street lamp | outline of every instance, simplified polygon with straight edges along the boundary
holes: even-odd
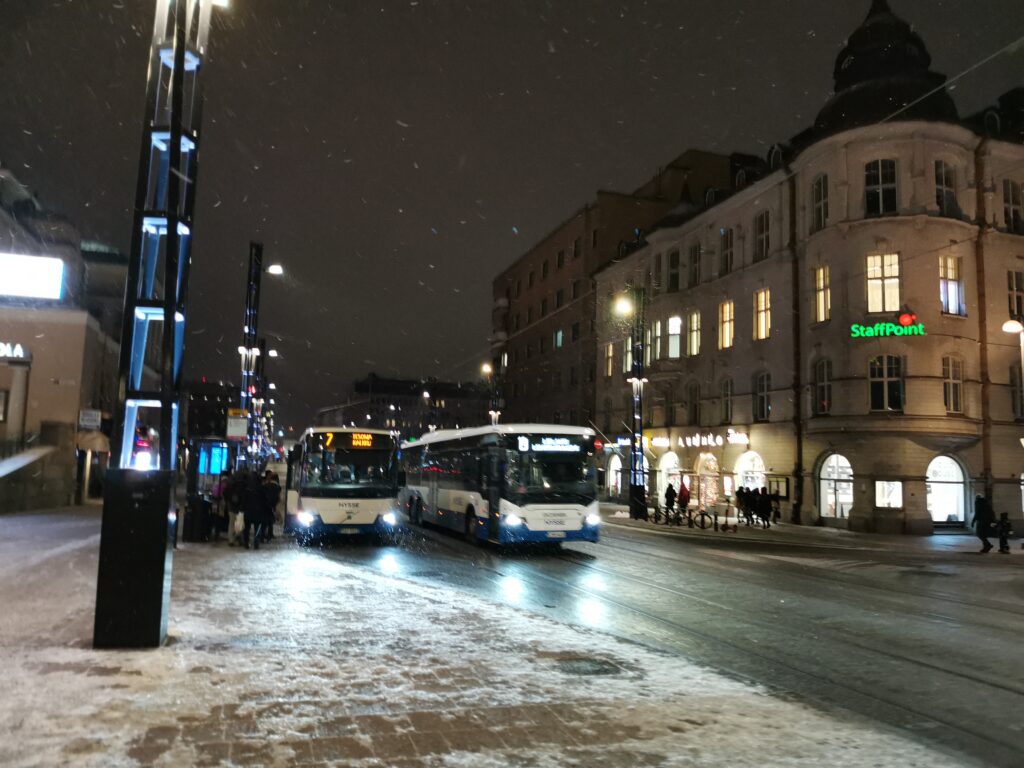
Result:
[[[631,374],[628,380],[632,389],[632,400],[631,427],[629,500],[630,516],[635,519],[648,519],[646,496],[646,475],[644,468],[642,423],[643,405],[643,389],[646,382],[644,366],[644,326],[645,292],[643,287],[632,285],[627,288],[627,293],[618,297],[614,303],[613,310],[620,317],[632,319],[631,349]]]
[[[171,578],[172,548],[176,534],[177,428],[185,345],[186,313],[202,117],[202,81],[213,0],[157,0],[149,51],[145,109],[140,150],[118,368],[118,393],[110,465],[106,478],[97,581],[93,643],[96,648],[160,647],[166,638]],[[134,465],[137,431],[150,427],[150,418],[159,419],[159,441],[156,466],[145,471]],[[144,370],[155,364],[159,381],[149,381]],[[146,349],[158,346],[158,362],[147,357]]]
[[[490,417],[492,425],[497,425],[501,414],[496,377],[493,365],[486,362],[481,365],[481,372],[488,384],[489,394],[489,408],[488,413]]]
[[[1020,348],[1020,354],[1021,376],[1017,383],[1020,388],[1017,395],[1024,401],[1024,394],[1020,394],[1024,389],[1024,321],[1024,317],[1020,316],[1016,316],[1003,323],[1002,327],[1003,331],[1010,334],[1017,334],[1019,338]],[[1024,447],[1024,438],[1021,438],[1021,443]],[[1020,405],[1024,408],[1024,402]]]
[[[283,275],[284,271],[283,267],[280,263],[275,263],[268,266],[267,273],[271,275],[279,276]]]

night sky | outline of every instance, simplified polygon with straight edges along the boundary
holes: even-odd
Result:
[[[205,78],[206,104],[197,205],[187,356],[189,375],[236,380],[248,242],[262,240],[267,261],[285,264],[285,278],[265,277],[260,329],[282,355],[267,368],[278,385],[279,422],[303,427],[317,408],[343,400],[348,382],[372,370],[387,376],[473,378],[488,355],[492,277],[602,188],[630,191],[687,147],[760,153],[809,125],[831,90],[834,59],[845,38],[866,16],[869,0],[686,0],[605,2],[601,0],[446,2],[435,0],[232,0],[232,9],[215,17]],[[151,0],[0,0],[0,162],[38,193],[44,204],[70,216],[85,235],[128,249],[153,6]],[[891,0],[892,8],[921,32],[939,72],[956,75],[1024,33],[1021,0]],[[1024,52],[1017,50],[963,78],[952,93],[963,115],[1024,81]]]

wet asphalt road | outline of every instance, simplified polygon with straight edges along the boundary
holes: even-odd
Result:
[[[570,544],[560,552],[530,550],[512,553],[476,547],[442,531],[413,529],[402,534],[395,546],[377,548],[342,542],[321,549],[324,556],[398,577],[455,589],[667,650],[828,710],[856,713],[930,743],[960,751],[998,766],[1024,766],[1024,589],[1020,553],[1004,559],[938,551],[890,551],[866,548],[829,548],[709,539],[699,541],[606,526],[601,544]]]

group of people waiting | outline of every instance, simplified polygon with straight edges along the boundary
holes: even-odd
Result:
[[[234,472],[225,472],[211,490],[215,509],[214,520],[214,540],[218,538],[218,532],[225,531],[230,546],[240,545],[246,548],[258,549],[261,542],[269,542],[273,537],[273,530],[281,497],[281,487],[277,477],[270,469],[262,473],[241,469]]]
[[[764,487],[759,490],[740,486],[735,492],[735,503],[738,517],[742,516],[747,525],[755,524],[755,518],[761,521],[763,527],[770,528],[773,520],[778,523],[780,514],[777,498]],[[672,483],[669,483],[664,495],[666,524],[671,524],[674,520],[678,525],[682,514],[686,513],[690,502],[690,492],[685,484],[681,484],[678,492]],[[656,508],[654,523],[659,522],[659,516]]]

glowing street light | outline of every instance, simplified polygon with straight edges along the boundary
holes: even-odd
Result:
[[[274,358],[278,358],[279,354],[276,349],[270,349],[268,352],[269,357]]]
[[[272,275],[279,276],[284,274],[284,269],[282,265],[278,263],[274,263],[267,267],[267,273]]]
[[[633,315],[635,310],[635,305],[632,299],[626,295],[622,295],[617,298],[614,303],[613,308],[614,313],[621,317],[629,317]]]

